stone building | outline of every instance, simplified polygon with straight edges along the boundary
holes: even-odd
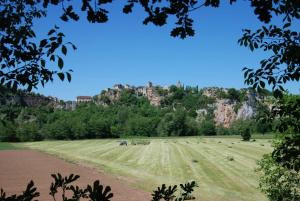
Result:
[[[70,110],[75,110],[76,108],[76,101],[66,101],[65,104],[65,109]]]
[[[78,104],[79,103],[86,102],[90,102],[94,99],[90,96],[77,96],[76,100]]]
[[[122,84],[115,84],[113,87],[113,89],[117,90],[121,90],[125,88],[124,87]]]

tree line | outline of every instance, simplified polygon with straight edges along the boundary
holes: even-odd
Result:
[[[204,96],[201,91],[188,87],[171,87],[170,95],[165,98],[160,107],[151,105],[148,99],[138,96],[129,90],[123,90],[120,95],[120,98],[114,103],[107,105],[101,105],[94,103],[80,103],[75,110],[55,109],[51,106],[47,105],[41,105],[34,107],[27,107],[16,103],[12,105],[8,103],[0,107],[1,120],[0,125],[0,139],[3,141],[33,141],[47,139],[69,140],[82,139],[107,138],[115,138],[133,136],[156,137],[178,136],[217,135],[240,135],[246,132],[266,133],[276,131],[275,126],[278,120],[274,119],[268,122],[262,121],[263,117],[269,115],[270,111],[267,106],[257,102],[256,110],[257,108],[256,116],[251,119],[245,120],[237,120],[228,128],[216,125],[214,121],[214,114],[211,105],[215,102],[216,98]],[[232,89],[227,94],[219,93],[217,97],[233,99],[239,103],[247,98],[244,91]],[[200,118],[195,111],[198,109],[206,109],[207,113]]]

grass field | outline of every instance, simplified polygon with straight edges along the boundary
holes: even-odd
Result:
[[[14,144],[4,142],[0,142],[0,151],[3,150],[10,150],[19,149],[19,147],[12,145]]]
[[[151,139],[150,145],[131,145],[129,140],[129,146],[119,146],[118,140],[91,140],[69,141],[48,141],[28,143],[23,143],[22,146],[33,149],[37,149],[57,156],[73,162],[83,163],[98,167],[107,172],[115,175],[127,177],[133,185],[148,191],[152,190],[162,183],[172,184],[176,184],[192,180],[197,181],[199,188],[196,189],[195,195],[197,200],[216,201],[235,201],[239,200],[256,201],[261,201],[266,200],[265,196],[257,189],[259,176],[255,173],[256,161],[262,157],[262,155],[271,151],[270,140],[264,139],[259,139],[254,142],[244,142],[239,139],[231,138],[173,138],[169,139]]]

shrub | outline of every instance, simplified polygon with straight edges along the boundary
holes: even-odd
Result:
[[[249,141],[251,137],[251,133],[250,128],[246,127],[244,127],[240,129],[240,133],[242,137],[243,140],[245,141]]]
[[[35,141],[42,140],[43,138],[41,134],[40,135],[39,130],[35,122],[29,122],[31,123],[27,123],[20,126],[17,131],[17,136],[20,141]]]
[[[205,120],[201,122],[200,126],[199,131],[201,134],[209,136],[210,135],[216,135],[216,129],[215,124],[213,120]]]
[[[258,164],[259,166],[258,171],[262,172],[264,175],[260,177],[259,184],[259,189],[266,194],[270,201],[279,201],[300,200],[300,176],[299,172],[295,171],[296,170],[286,168],[282,166],[275,162],[271,155],[266,155]]]
[[[58,201],[59,196],[64,201],[78,201],[82,200],[99,201],[110,201],[113,196],[110,186],[105,186],[101,185],[100,181],[96,180],[93,185],[89,185],[85,188],[81,188],[77,186],[73,186],[72,183],[79,179],[81,176],[72,174],[68,176],[64,177],[60,173],[51,175],[54,180],[50,186],[50,194],[54,201]],[[176,200],[180,201],[194,199],[196,198],[192,194],[195,187],[198,187],[196,181],[192,181],[185,184],[180,184],[180,194],[176,195],[177,189],[178,191],[177,185],[167,187],[165,184],[153,191],[152,196],[152,201],[160,201],[163,199],[166,201]],[[30,181],[27,186],[25,192],[24,190],[22,194],[18,195],[7,196],[3,189],[0,190],[0,201],[31,201],[36,200],[36,198],[40,196],[40,194],[35,186],[33,181]],[[71,198],[67,197],[71,195]]]
[[[175,195],[177,191],[177,185],[167,187],[164,183],[161,187],[158,187],[156,191],[155,189],[152,194],[152,201],[161,201],[162,199],[166,201],[178,200],[179,201],[195,199],[195,197],[191,195],[194,190],[194,188],[198,186],[196,182],[194,181],[192,181],[185,184],[180,184],[181,192],[178,196]]]
[[[5,141],[14,142],[18,141],[18,139],[16,135],[16,130],[15,126],[10,122],[8,121],[0,121],[0,141]]]
[[[230,134],[230,129],[226,128],[222,126],[217,126],[216,129],[216,134],[219,135],[230,135],[231,133]]]
[[[70,201],[72,200],[77,201],[81,200],[81,198],[85,199],[87,198],[91,201],[109,201],[113,197],[113,193],[111,193],[111,189],[109,185],[105,187],[101,185],[99,180],[95,181],[93,185],[89,185],[85,188],[81,188],[77,186],[74,186],[71,184],[81,176],[72,174],[70,176],[66,177],[61,176],[61,174],[57,174],[53,174],[51,175],[54,180],[50,186],[50,193],[49,193],[52,197],[54,201],[56,201],[58,197],[61,197],[63,201]],[[3,189],[1,189],[0,196],[0,201],[29,201],[36,200],[37,197],[39,197],[40,193],[36,191],[38,189],[34,185],[34,181],[30,181],[25,191],[20,195],[14,195],[7,197]],[[61,196],[55,196],[60,192]],[[72,198],[68,198],[68,195],[72,195]]]
[[[300,200],[300,157],[300,135],[298,135],[287,137],[283,140],[281,140],[273,145],[275,150],[270,154],[264,155],[263,159],[258,162],[259,168],[256,170],[263,174],[261,175],[259,182],[259,186],[262,192],[264,192],[268,197],[270,201],[293,201]]]
[[[165,114],[163,118],[161,120],[157,127],[157,132],[159,136],[185,136],[198,135],[198,129],[195,120],[187,116],[187,112],[183,109],[178,108],[175,112]],[[153,132],[153,129],[150,131]]]
[[[233,122],[231,126],[230,127],[231,132],[236,135],[240,135],[244,141],[249,141],[251,137],[251,132],[252,132],[251,128],[253,127],[253,121],[249,120],[238,120],[234,122]]]

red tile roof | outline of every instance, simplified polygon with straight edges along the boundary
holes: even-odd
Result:
[[[92,97],[90,96],[77,96],[77,99],[92,99]]]

